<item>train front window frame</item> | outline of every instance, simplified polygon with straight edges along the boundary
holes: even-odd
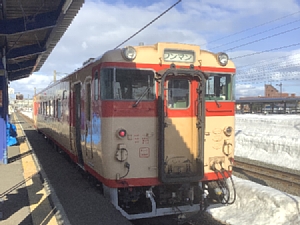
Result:
[[[151,101],[155,99],[155,86],[154,71],[145,69],[141,70],[142,69],[117,68],[103,68],[100,73],[100,85],[101,99],[104,100],[136,101],[138,100],[143,101]]]
[[[205,95],[205,99],[214,101],[215,100],[225,101],[232,100],[233,94],[233,76],[232,74],[228,74],[210,73],[208,78],[206,82]]]
[[[169,79],[167,83],[168,89],[167,87],[168,93],[168,97],[167,102],[168,100],[168,108],[173,109],[186,109],[190,107],[190,81],[186,79]]]

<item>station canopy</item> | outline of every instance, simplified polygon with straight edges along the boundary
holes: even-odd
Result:
[[[60,39],[67,29],[83,4],[85,0],[0,0],[0,45],[1,49],[0,53],[1,57],[0,64],[0,69],[6,69],[8,74],[8,80],[11,81],[18,80],[30,76],[33,72],[37,72],[42,66]]]

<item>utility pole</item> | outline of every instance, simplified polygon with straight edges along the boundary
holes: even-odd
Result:
[[[56,74],[57,76],[56,71],[55,69],[54,72],[53,77],[54,75],[53,79],[54,77],[54,82],[56,82]]]
[[[280,86],[280,97],[282,97],[282,83],[278,84],[276,84],[276,86]]]

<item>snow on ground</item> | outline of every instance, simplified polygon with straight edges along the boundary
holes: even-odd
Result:
[[[240,115],[239,113],[236,117],[235,136],[236,134],[235,147],[235,155],[269,163],[276,165],[293,169],[300,170],[300,115],[266,115],[248,114]],[[244,180],[233,176],[237,193],[237,198],[234,204],[227,206],[217,208],[213,208],[208,210],[215,218],[233,225],[289,225],[300,224],[300,197],[291,195],[272,188],[263,186],[250,181]]]
[[[235,155],[256,160],[263,161],[267,163],[289,168],[291,169],[300,170],[300,115],[275,115],[237,114],[236,119],[235,133],[236,137]]]
[[[275,115],[237,114],[236,119],[235,133],[236,137],[235,146],[235,155],[265,162],[293,169],[300,170],[300,115]],[[300,224],[300,197],[287,194],[272,188],[260,185],[253,182],[241,179],[233,176],[237,193],[237,198],[234,204],[217,208],[209,208],[208,211],[212,214],[214,218],[232,225],[289,225]],[[32,117],[32,112],[21,112],[29,117]]]
[[[208,210],[214,218],[232,225],[293,225],[300,224],[300,197],[294,196],[269,187],[263,186],[253,182],[234,177],[234,180],[237,193],[237,198],[234,204],[222,207],[209,209]]]

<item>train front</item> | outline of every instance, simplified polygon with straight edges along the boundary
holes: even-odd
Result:
[[[225,202],[228,195],[224,190],[225,184],[220,185],[220,180],[230,176],[234,151],[234,110],[233,93],[235,68],[233,64],[225,53],[215,54],[201,50],[199,46],[194,45],[170,43],[159,43],[152,46],[143,46],[129,47],[108,52],[102,57],[100,77],[102,106],[102,138],[103,174],[106,179],[104,186],[104,193],[111,199],[113,204],[129,219],[134,219],[199,211],[205,207],[204,198],[209,198],[213,201]],[[115,158],[113,162],[109,161],[111,157]],[[116,150],[111,154],[111,148]],[[108,156],[107,160],[103,159]]]

